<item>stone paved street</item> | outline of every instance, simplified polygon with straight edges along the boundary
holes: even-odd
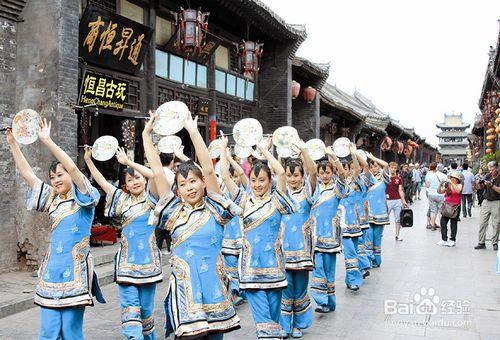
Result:
[[[422,338],[437,339],[500,339],[500,275],[494,274],[496,255],[488,241],[488,249],[480,251],[472,249],[477,242],[478,208],[473,209],[474,218],[460,221],[456,248],[451,248],[434,245],[439,239],[439,231],[425,230],[426,200],[414,203],[415,224],[413,228],[403,230],[404,242],[395,242],[393,227],[386,227],[383,243],[383,266],[373,270],[359,293],[354,294],[346,290],[343,279],[345,272],[342,255],[337,262],[337,310],[333,313],[322,315],[315,314],[313,327],[304,332],[304,339],[418,339]],[[109,303],[87,309],[85,316],[85,333],[87,339],[121,339],[120,328],[120,315],[116,284],[110,284],[103,289]],[[37,337],[39,308],[34,308],[0,320],[0,339],[33,339]],[[226,335],[225,339],[255,339],[253,321],[247,303],[237,309],[243,324],[241,330]],[[156,312],[158,338],[162,338],[162,326],[164,319],[162,304],[167,285],[163,283],[157,287]],[[420,314],[412,311],[409,304],[413,300],[426,303],[437,310],[436,314]],[[388,315],[384,314],[384,300],[393,300],[401,304],[399,314]],[[409,312],[403,313],[406,306]]]

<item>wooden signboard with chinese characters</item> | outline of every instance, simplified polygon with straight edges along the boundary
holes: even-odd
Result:
[[[185,54],[181,49],[176,46],[178,45],[177,38],[177,30],[163,47],[167,51],[176,54],[183,55],[187,57],[191,60],[203,65],[207,65],[210,60],[211,55],[212,55],[221,43],[223,41],[218,37],[210,33],[211,32],[206,32],[205,43],[202,47],[199,54]]]
[[[142,63],[153,33],[153,29],[129,19],[98,7],[88,5],[80,21],[79,32],[79,56],[86,62],[128,73],[136,74],[140,70]]]
[[[86,71],[82,79],[79,97],[79,105],[97,104],[101,108],[118,111],[122,111],[125,103],[127,102],[128,88],[128,83],[125,81],[116,79]]]

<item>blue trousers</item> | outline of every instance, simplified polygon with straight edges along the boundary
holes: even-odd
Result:
[[[256,326],[258,338],[280,338],[286,336],[286,335],[280,325],[282,289],[249,289],[245,291],[252,313]]]
[[[363,235],[359,237],[358,241],[357,252],[358,256],[359,268],[362,271],[364,271],[371,268],[371,262],[368,256],[366,248],[366,238],[365,238],[370,232],[369,228],[365,229],[363,229]]]
[[[58,309],[41,308],[41,325],[39,337],[39,340],[55,340],[66,339],[77,340],[84,339],[83,334],[83,321],[85,306],[80,306],[78,307],[70,307]]]
[[[306,329],[312,325],[312,312],[310,299],[307,292],[309,279],[309,271],[303,270],[287,270],[286,275],[288,284],[287,288],[283,291],[281,302],[281,313],[280,324],[287,334],[291,334],[293,328]]]
[[[335,283],[336,261],[337,253],[329,253],[315,252],[314,261],[315,266],[312,275],[313,276],[311,286],[311,295],[318,306],[324,306],[328,307],[333,311],[336,307]]]
[[[155,331],[153,314],[154,308],[154,300],[156,283],[137,286],[133,285],[123,285],[119,284],[119,293],[121,310],[122,332],[128,339],[141,340],[155,340]]]
[[[230,290],[232,294],[232,295],[236,294],[241,297],[245,299],[246,299],[244,292],[245,291],[240,291],[239,287],[238,264],[238,256],[234,255],[225,254],[223,255],[225,264],[226,270],[231,276],[230,285]]]
[[[342,242],[345,261],[346,273],[345,281],[346,285],[362,285],[363,281],[362,275],[359,269],[358,258],[357,251],[358,237],[343,237]]]
[[[373,266],[378,267],[380,266],[382,262],[381,253],[381,249],[383,230],[384,227],[382,225],[370,224],[370,228],[369,231],[366,235],[366,240],[367,252],[369,256]]]

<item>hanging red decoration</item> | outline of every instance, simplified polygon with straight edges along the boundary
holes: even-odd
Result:
[[[295,99],[297,98],[300,92],[300,87],[301,87],[300,83],[299,83],[294,80],[292,80],[291,88],[292,94],[292,98]]]
[[[303,92],[304,100],[305,100],[309,103],[312,103],[314,100],[316,96],[316,89],[315,89],[310,86],[306,87]]]
[[[389,136],[385,136],[381,143],[380,147],[382,151],[388,151],[390,150],[392,145],[393,145],[393,141],[392,140]]]
[[[259,71],[260,67],[260,61],[263,51],[263,43],[248,41],[243,40],[239,45],[239,58],[242,71],[244,75],[249,76],[254,76]]]
[[[183,9],[182,6],[179,12],[171,12],[174,18],[173,24],[176,31],[176,40],[174,46],[183,52],[188,55],[196,55],[200,53],[205,43],[206,32],[208,28],[208,20],[209,12],[201,12],[201,10],[187,9]]]

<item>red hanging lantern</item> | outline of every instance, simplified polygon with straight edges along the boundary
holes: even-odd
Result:
[[[239,56],[241,68],[244,75],[250,76],[254,75],[259,72],[260,66],[260,61],[263,51],[263,43],[248,41],[242,41],[239,45]]]
[[[316,89],[315,89],[310,86],[306,87],[303,92],[304,100],[305,100],[309,103],[312,103],[314,100],[316,96]]]
[[[381,143],[380,147],[382,151],[388,151],[392,148],[391,147],[393,144],[392,140],[389,136],[385,136]]]
[[[292,94],[292,99],[296,99],[298,96],[300,92],[300,87],[301,87],[300,83],[299,83],[294,80],[292,80],[291,88]]]
[[[179,13],[171,12],[174,18],[174,27],[176,31],[176,40],[174,44],[175,48],[182,51],[186,54],[190,55],[191,54],[196,55],[200,53],[205,43],[206,32],[208,28],[208,20],[209,12],[201,12],[200,10],[188,9],[184,10],[181,6]]]

